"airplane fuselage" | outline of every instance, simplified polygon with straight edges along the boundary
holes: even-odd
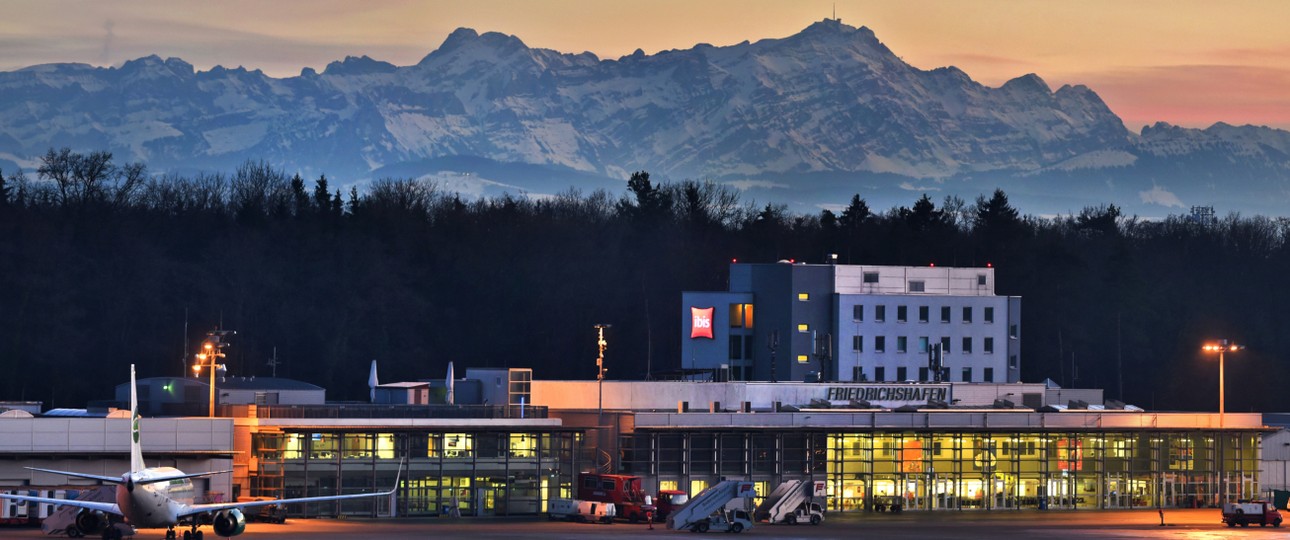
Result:
[[[193,502],[194,489],[191,479],[185,478],[149,483],[141,483],[154,478],[184,475],[183,471],[170,467],[143,469],[132,474],[133,490],[130,483],[118,485],[116,489],[116,503],[129,523],[138,528],[151,528],[166,527],[177,524],[179,512],[185,507]]]

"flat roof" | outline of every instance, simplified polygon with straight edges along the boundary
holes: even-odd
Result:
[[[1051,413],[1010,410],[983,411],[930,410],[914,412],[871,411],[867,412],[822,410],[785,413],[758,412],[746,413],[713,413],[637,412],[634,416],[635,429],[751,428],[756,429],[812,428],[877,430],[1028,430],[1059,431],[1123,430],[1143,431],[1160,430],[1219,430],[1220,415],[1212,413],[1094,411],[1067,411]],[[1274,431],[1264,424],[1261,413],[1228,413],[1222,420],[1223,430]]]

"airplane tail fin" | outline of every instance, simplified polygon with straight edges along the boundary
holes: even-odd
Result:
[[[140,471],[145,468],[140,441],[140,416],[138,412],[137,383],[136,384],[135,366],[131,363],[130,378],[130,403],[131,425],[131,473]]]

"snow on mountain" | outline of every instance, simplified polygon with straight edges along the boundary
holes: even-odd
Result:
[[[1169,169],[1168,161],[1185,158],[1189,166],[1221,167],[1224,160],[1241,162],[1248,173],[1287,176],[1290,133],[1260,127],[1217,125],[1202,131],[1158,124],[1134,135],[1094,92],[1085,86],[1064,86],[1054,91],[1036,74],[1021,75],[997,88],[983,86],[955,67],[924,70],[906,64],[869,30],[826,18],[791,36],[719,47],[704,44],[647,55],[640,51],[614,60],[529,47],[517,36],[460,28],[414,66],[397,66],[361,55],[330,63],[321,73],[305,68],[298,77],[271,78],[258,71],[219,67],[201,73],[182,60],[149,55],[113,69],[57,63],[0,73],[0,156],[13,156],[9,164],[28,163],[51,147],[113,151],[119,160],[145,160],[153,171],[231,170],[247,159],[263,159],[288,169],[352,182],[384,174],[429,174],[460,156],[495,165],[496,185],[512,185],[504,170],[582,178],[620,179],[642,168],[662,178],[707,178],[794,191],[815,175],[891,176],[891,186],[960,177],[1034,177],[1058,171]]]

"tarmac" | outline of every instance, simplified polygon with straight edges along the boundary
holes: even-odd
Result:
[[[1219,509],[1164,510],[1164,527],[1157,509],[1116,511],[1077,511],[907,512],[900,514],[828,514],[823,525],[758,525],[740,537],[773,538],[966,539],[1160,539],[1290,538],[1290,526],[1283,528],[1229,528],[1219,522]],[[651,531],[647,525],[621,522],[610,525],[557,522],[531,516],[510,518],[302,519],[291,519],[285,524],[250,523],[239,540],[269,539],[388,540],[439,538],[499,539],[590,538],[656,539],[671,537],[697,538],[701,536],[687,531],[671,531],[657,523]],[[0,538],[28,539],[49,538],[36,529],[0,529]],[[133,538],[141,540],[163,540],[165,529],[145,529]],[[209,527],[202,528],[207,540],[217,539]],[[709,532],[703,536],[726,534]]]

